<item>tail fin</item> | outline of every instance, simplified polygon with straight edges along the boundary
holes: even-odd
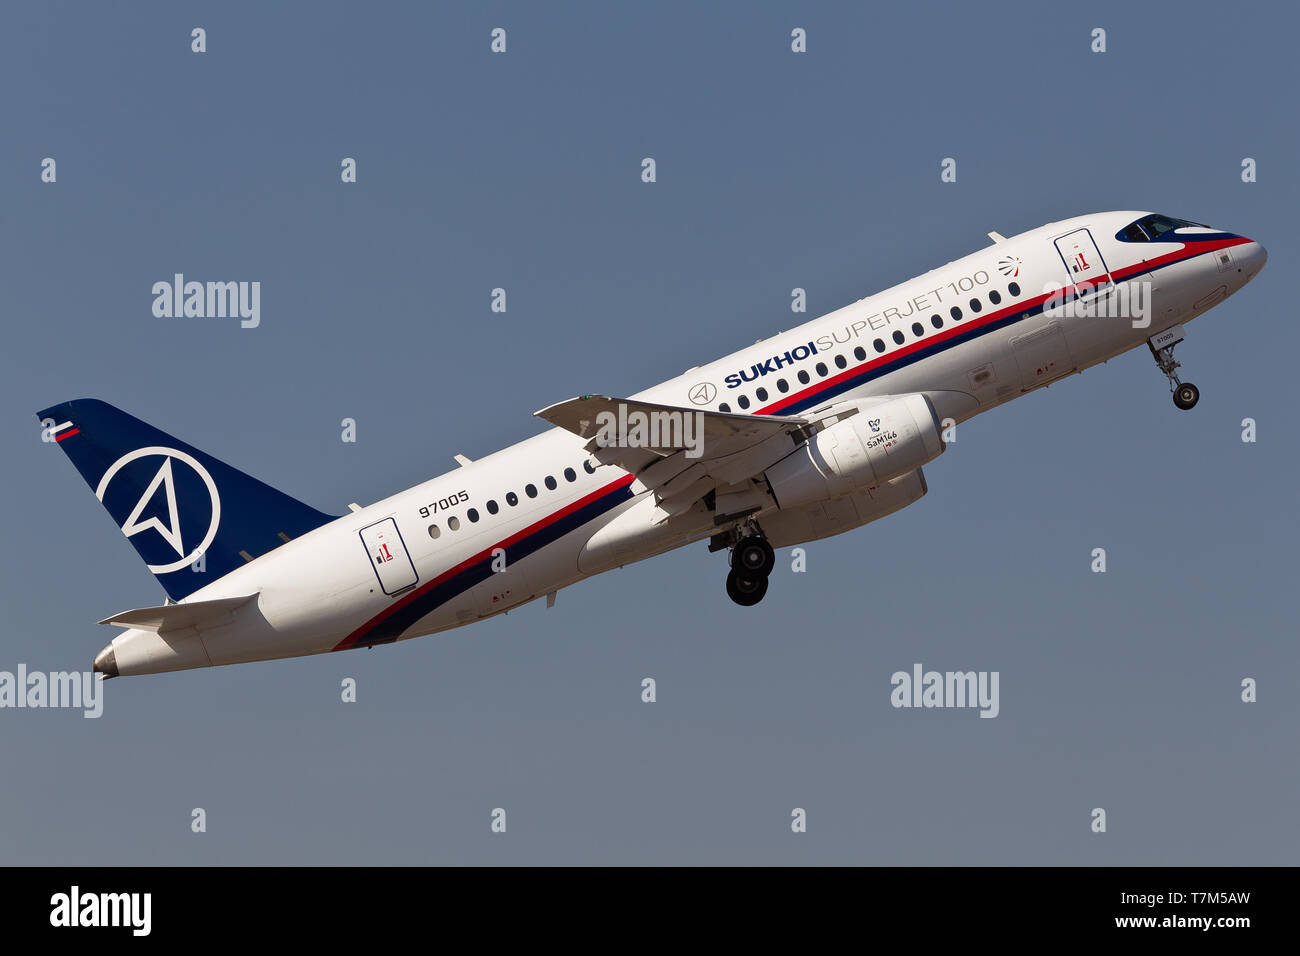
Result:
[[[37,414],[172,599],[178,601],[243,564],[334,519],[290,497],[100,400],[82,399],[56,405]]]

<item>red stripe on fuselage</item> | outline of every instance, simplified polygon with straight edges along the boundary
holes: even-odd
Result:
[[[60,442],[66,438],[80,433],[79,428],[75,427],[55,436],[56,442]]]
[[[976,318],[962,320],[946,329],[921,338],[905,346],[866,361],[754,411],[753,414],[773,414],[796,403],[816,395],[862,373],[875,369],[969,331],[999,321],[1016,312],[1032,310],[1057,293],[1046,293]],[[1181,260],[1189,261],[1196,256],[1253,241],[1245,238],[1236,238],[1188,244],[1173,252],[1109,274],[1114,282],[1126,281],[1132,277]],[[1189,248],[1197,250],[1189,255],[1185,254]],[[1104,288],[1104,283],[1094,287]]]
[[[470,557],[436,577],[389,606],[355,630],[331,650],[338,651],[351,647],[363,636],[380,623],[431,589],[443,583],[465,570],[490,557],[493,551],[499,548],[505,549],[605,495],[633,482],[636,476],[627,474],[579,499]]]
[[[985,315],[967,320],[863,363],[756,410],[752,414],[771,414],[832,387],[848,379],[969,331],[999,321],[1016,312],[1034,309],[1056,293],[1044,293],[1033,298],[1016,303]],[[336,651],[352,647],[369,631],[428,591],[490,556],[496,548],[506,548],[605,495],[634,481],[635,476],[628,474],[610,483],[466,559],[395,602],[354,631],[332,649]],[[1119,282],[1161,266],[1251,241],[1245,237],[1184,245],[1181,249],[1110,274],[1113,281]],[[1196,250],[1188,256],[1188,247]]]

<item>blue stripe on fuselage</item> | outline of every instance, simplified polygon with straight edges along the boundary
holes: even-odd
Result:
[[[755,410],[754,414],[794,414],[819,405],[846,392],[952,348],[1043,313],[1047,299],[1032,306],[1006,308],[1004,316],[977,324],[978,320],[973,320],[968,329],[891,359],[886,357],[880,363],[849,377],[821,387],[815,385],[809,386],[808,393],[785,405],[785,398],[774,402],[767,407]],[[1204,253],[1196,250],[1189,255],[1169,262],[1153,265],[1143,262],[1117,271],[1115,282],[1125,282],[1143,274],[1151,274],[1169,266],[1181,264]],[[1208,238],[1223,239],[1238,239],[1243,238],[1230,234],[1219,234]],[[1079,297],[1072,291],[1067,294],[1070,302]]]
[[[779,404],[781,413],[798,413],[869,382],[965,343],[1041,314],[1045,307],[1045,300],[1026,307],[1011,306],[1001,311],[1007,314],[978,323],[974,320],[962,331],[874,366],[837,382],[810,386],[807,393],[785,406],[776,401],[764,409],[756,409],[754,414],[770,414]],[[346,646],[365,646],[394,640],[420,620],[454,598],[490,577],[493,572],[490,554],[445,580],[429,585]],[[507,565],[533,554],[584,524],[597,518],[633,497],[630,485],[624,484],[505,548]],[[1117,280],[1121,282],[1187,261],[1203,252],[1194,252],[1188,256],[1156,265],[1142,263],[1120,270]],[[1239,238],[1225,235],[1206,238]]]
[[[395,640],[418,621],[454,598],[492,576],[494,558],[490,554],[444,581],[434,583],[347,646],[363,646]],[[536,552],[584,524],[597,518],[633,497],[630,484],[624,484],[519,540],[504,547],[506,568]]]

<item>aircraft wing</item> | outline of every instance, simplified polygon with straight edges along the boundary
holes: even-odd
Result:
[[[809,420],[793,416],[733,414],[589,394],[561,402],[533,413],[537,416],[588,440],[586,450],[599,460],[639,475],[660,461],[680,459],[678,469],[655,469],[666,474],[663,480],[689,468],[698,474],[712,473],[758,446],[776,443],[788,453],[792,445],[787,437],[810,424]]]

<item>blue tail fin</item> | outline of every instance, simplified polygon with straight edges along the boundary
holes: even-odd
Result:
[[[37,414],[172,599],[178,601],[243,564],[335,518],[290,497],[100,400],[84,399],[61,403]]]

